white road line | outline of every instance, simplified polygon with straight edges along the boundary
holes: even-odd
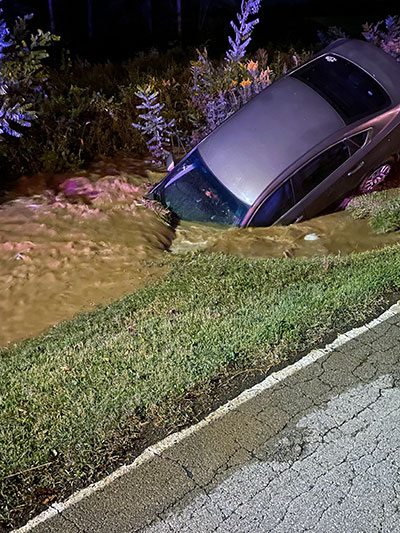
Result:
[[[12,533],[25,533],[30,531],[35,527],[54,516],[64,511],[85,498],[109,485],[116,479],[132,471],[139,466],[149,461],[155,456],[170,448],[214,421],[220,419],[226,414],[290,376],[332,352],[339,347],[367,332],[400,312],[400,303],[399,301],[378,317],[365,325],[351,330],[338,336],[336,340],[321,349],[313,350],[297,362],[279,371],[272,374],[260,383],[244,391],[239,395],[222,406],[198,423],[192,426],[170,435],[156,444],[149,447],[130,464],[122,466],[105,478],[73,494],[64,502],[52,504],[49,508]]]

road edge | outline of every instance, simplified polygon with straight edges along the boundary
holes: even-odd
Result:
[[[350,330],[340,335],[332,342],[328,344],[323,348],[313,350],[296,362],[282,369],[271,374],[261,382],[246,390],[211,413],[198,423],[170,435],[143,451],[132,463],[122,466],[104,478],[74,493],[66,501],[52,504],[49,508],[30,520],[23,526],[12,531],[12,533],[26,533],[33,530],[37,526],[57,515],[110,484],[115,480],[132,471],[191,435],[248,401],[254,398],[266,390],[283,381],[288,377],[310,365],[351,340],[356,338],[394,316],[400,313],[400,300],[376,318],[364,325]]]

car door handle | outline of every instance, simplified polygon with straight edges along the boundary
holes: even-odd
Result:
[[[355,174],[358,170],[362,168],[364,164],[364,161],[361,161],[356,167],[347,173],[348,176]]]

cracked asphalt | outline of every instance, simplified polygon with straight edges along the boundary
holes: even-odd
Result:
[[[34,532],[92,533],[237,532],[324,532],[400,532],[400,315],[399,313],[281,381],[178,442],[114,481],[34,528]]]

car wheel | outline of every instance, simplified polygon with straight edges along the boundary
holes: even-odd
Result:
[[[363,180],[359,188],[359,192],[362,194],[366,194],[374,191],[378,185],[384,181],[390,174],[393,168],[393,160],[389,160],[380,165]]]

